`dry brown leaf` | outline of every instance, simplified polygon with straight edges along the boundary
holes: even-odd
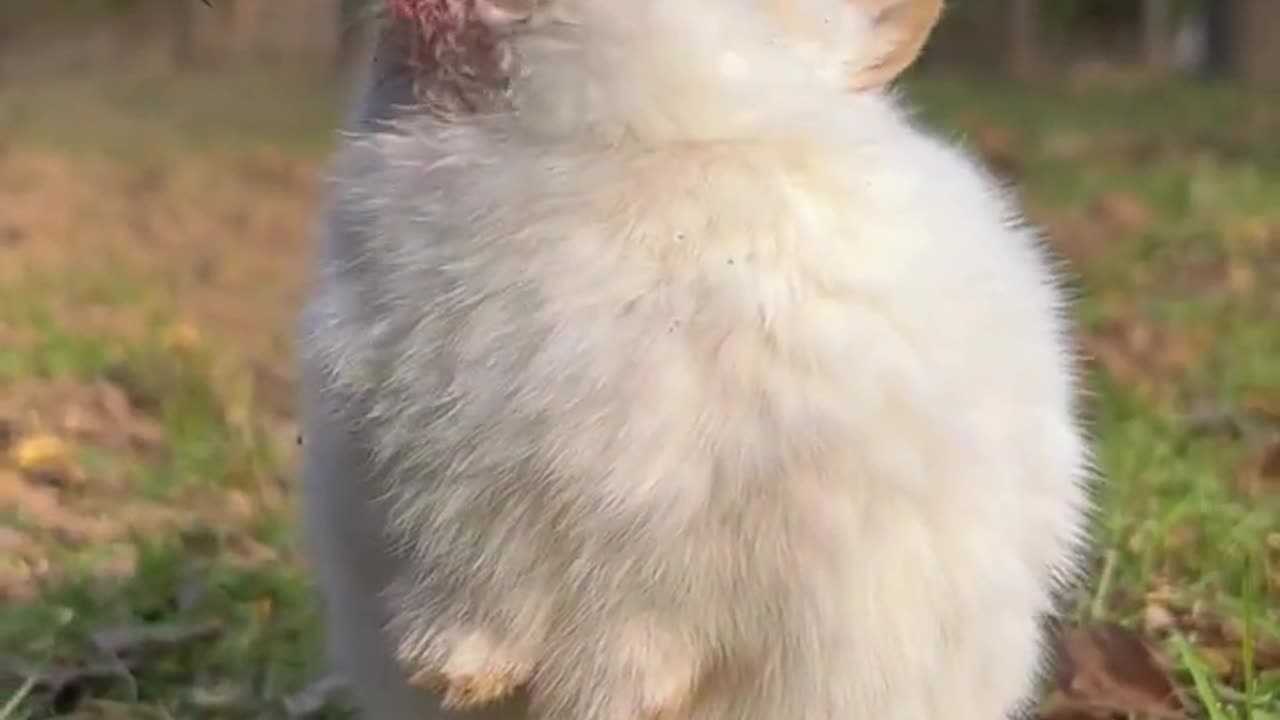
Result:
[[[1259,474],[1263,479],[1273,481],[1280,481],[1280,440],[1276,440],[1266,448],[1258,464]]]
[[[1164,605],[1150,601],[1144,609],[1143,620],[1144,632],[1149,636],[1157,636],[1176,626],[1176,619],[1172,612]]]
[[[1011,130],[981,113],[972,113],[963,123],[982,158],[997,173],[1008,176],[1016,176],[1021,170],[1021,162],[1018,155],[1015,137]]]
[[[1197,651],[1202,660],[1215,674],[1229,682],[1238,683],[1242,681],[1240,664],[1242,647],[1246,637],[1250,637],[1256,669],[1263,671],[1271,669],[1280,669],[1280,637],[1257,625],[1247,630],[1244,621],[1239,617],[1222,616],[1202,610],[1198,616],[1187,621],[1182,629],[1187,635],[1195,638]]]
[[[1248,496],[1255,497],[1270,493],[1280,492],[1280,438],[1275,438],[1264,446],[1259,454],[1242,469],[1238,476],[1239,489]]]
[[[10,449],[18,434],[18,422],[11,417],[0,416],[0,451],[6,452]]]
[[[202,335],[197,327],[188,323],[177,323],[168,328],[164,333],[163,344],[168,351],[177,354],[184,354],[192,352],[200,348],[203,343]]]
[[[1280,424],[1280,393],[1255,392],[1245,399],[1245,409],[1249,412],[1268,422]]]
[[[1149,205],[1134,195],[1118,191],[1114,191],[1100,194],[1096,201],[1096,210],[1102,220],[1129,233],[1136,234],[1145,232],[1153,226],[1156,217]]]
[[[1168,401],[1176,394],[1186,373],[1195,369],[1212,345],[1214,334],[1210,326],[1199,324],[1176,328],[1154,322],[1133,310],[1117,309],[1105,325],[1087,334],[1083,338],[1088,355],[1102,367],[1111,378],[1149,400]]]
[[[1037,213],[1037,218],[1047,230],[1055,249],[1076,265],[1087,267],[1115,244],[1114,230],[1098,222],[1088,213],[1074,209],[1070,211],[1050,210]]]
[[[32,473],[45,471],[65,463],[71,452],[70,445],[60,437],[47,434],[40,434],[21,438],[14,445],[10,452],[11,459],[16,467],[26,473]]]
[[[1056,692],[1061,701],[1050,716],[1057,720],[1073,716],[1060,714],[1074,712],[1079,717],[1094,717],[1088,713],[1144,714],[1159,718],[1186,718],[1187,704],[1166,670],[1142,638],[1134,632],[1113,623],[1065,628],[1057,636],[1059,654],[1056,678]]]
[[[1238,649],[1213,646],[1197,646],[1196,655],[1211,675],[1217,678],[1230,678],[1235,670],[1235,660],[1238,654]]]
[[[1264,249],[1274,237],[1280,236],[1275,226],[1266,217],[1249,216],[1245,217],[1230,217],[1224,221],[1221,230],[1221,235],[1230,243],[1248,249]]]
[[[116,525],[102,516],[100,511],[93,513],[69,506],[55,489],[40,483],[31,482],[24,476],[0,468],[0,508],[20,512],[26,521],[43,530],[53,533],[69,542],[80,543],[103,542],[118,534]]]
[[[1227,270],[1227,285],[1231,292],[1241,296],[1249,296],[1257,290],[1258,284],[1257,272],[1253,266],[1241,261],[1229,263]]]

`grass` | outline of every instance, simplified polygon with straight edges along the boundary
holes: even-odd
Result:
[[[283,717],[285,698],[322,676],[315,604],[294,549],[289,484],[293,462],[285,337],[303,268],[314,186],[336,115],[333,91],[278,77],[142,75],[69,80],[0,93],[0,187],[28,189],[23,206],[0,207],[0,234],[20,241],[0,248],[0,265],[23,269],[0,277],[0,419],[8,419],[10,449],[31,433],[67,437],[69,450],[49,468],[22,471],[0,459],[0,682],[0,720],[70,717]],[[1280,103],[1221,87],[1151,89],[1131,94],[1019,89],[988,83],[923,79],[908,89],[924,119],[976,148],[1011,176],[1078,276],[1081,332],[1091,353],[1091,408],[1102,469],[1095,580],[1075,605],[1080,623],[1119,622],[1146,635],[1209,719],[1280,719],[1280,469],[1264,462],[1280,431],[1280,173]],[[102,638],[143,632],[122,650]]]

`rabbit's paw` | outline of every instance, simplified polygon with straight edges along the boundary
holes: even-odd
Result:
[[[398,652],[400,663],[411,671],[411,683],[441,694],[443,707],[452,710],[470,710],[501,701],[517,691],[529,680],[533,666],[482,629],[455,629],[436,636],[425,648],[417,644],[401,647]]]
[[[533,685],[535,704],[539,701],[546,717],[597,717],[603,720],[679,720],[689,715],[705,670],[705,656],[692,638],[669,631],[649,618],[639,618],[582,643],[566,667],[541,667]],[[565,663],[567,658],[558,658],[557,663]]]

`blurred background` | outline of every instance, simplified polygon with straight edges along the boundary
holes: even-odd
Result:
[[[0,719],[344,717],[342,688],[326,678],[306,568],[293,547],[292,490],[296,450],[289,335],[306,277],[323,172],[369,42],[369,20],[343,0],[0,0]],[[1067,603],[1068,620],[1054,635],[1063,660],[1047,688],[1041,718],[1280,719],[1280,0],[953,0],[932,47],[903,84],[903,95],[925,122],[974,151],[1016,191],[1071,267],[1102,471],[1092,583]]]

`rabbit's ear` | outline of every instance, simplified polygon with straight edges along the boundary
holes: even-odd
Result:
[[[536,0],[476,0],[475,5],[476,13],[483,22],[493,27],[504,28],[528,20],[535,10]]]
[[[847,0],[870,15],[873,25],[871,46],[853,69],[849,83],[850,89],[857,91],[882,86],[893,80],[915,61],[943,11],[944,0]]]

